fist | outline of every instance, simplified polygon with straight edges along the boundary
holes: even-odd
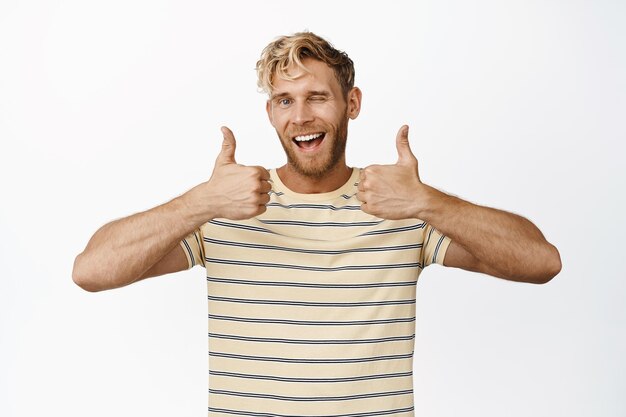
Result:
[[[236,140],[231,130],[226,127],[222,127],[223,141],[221,151],[217,157],[212,175],[201,190],[203,200],[206,207],[210,207],[210,218],[225,218],[233,220],[242,220],[251,218],[261,214],[266,211],[266,204],[270,201],[269,192],[271,188],[269,172],[265,168],[258,166],[245,166],[236,163],[235,158]]]
[[[418,169],[418,162],[410,148],[408,138],[408,126],[404,125],[399,129],[396,139],[396,144],[398,155],[398,162],[393,165],[370,165],[361,171],[357,197],[361,202],[361,209],[365,212],[380,218],[395,220],[413,218],[418,218],[420,196],[424,186],[420,181]]]

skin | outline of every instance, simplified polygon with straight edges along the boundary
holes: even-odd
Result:
[[[146,278],[184,270],[188,261],[178,242],[209,220],[216,218],[239,220],[255,217],[264,212],[270,188],[268,171],[264,167],[239,165],[235,159],[236,140],[230,129],[222,127],[223,143],[210,178],[182,195],[160,206],[106,224],[93,235],[83,252],[76,257],[72,278],[82,288],[89,291],[98,291],[121,287]],[[409,147],[408,126],[402,126],[396,138],[398,161],[395,165],[371,165],[362,170],[357,197],[362,203],[362,211],[384,219],[418,218],[428,222],[452,239],[444,260],[444,265],[482,273],[509,280],[534,283],[546,283],[561,270],[559,253],[530,221],[511,213],[473,204],[442,192],[421,182],[416,158]],[[348,122],[359,115],[362,93],[356,86],[344,95],[332,69],[320,61],[308,58],[302,61],[308,71],[292,66],[288,72],[296,78],[292,80],[276,79],[266,109],[270,122],[275,129],[287,156],[287,164],[276,170],[282,181],[291,190],[300,193],[323,193],[338,189],[348,180],[352,171],[345,163],[345,145]],[[315,149],[301,149],[292,140],[295,135],[324,133],[324,140]]]

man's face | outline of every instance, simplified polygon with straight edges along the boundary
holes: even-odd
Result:
[[[267,105],[268,116],[279,137],[287,156],[288,163],[296,172],[307,177],[318,179],[322,177],[340,163],[345,163],[345,150],[347,135],[348,119],[357,117],[360,107],[360,92],[356,88],[350,91],[346,100],[333,70],[323,62],[308,58],[302,61],[310,73],[306,72],[294,65],[287,72],[296,78],[292,81],[278,78],[273,81],[274,87]]]

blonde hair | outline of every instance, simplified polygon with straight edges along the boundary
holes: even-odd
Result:
[[[272,82],[276,76],[288,80],[295,79],[287,73],[287,69],[290,65],[295,64],[304,71],[309,72],[302,63],[303,58],[312,58],[323,62],[332,68],[345,97],[354,85],[355,72],[353,62],[345,52],[337,50],[326,40],[311,32],[306,31],[287,36],[281,36],[265,47],[256,65],[256,69],[258,78],[257,85],[263,91],[270,94],[273,88]]]

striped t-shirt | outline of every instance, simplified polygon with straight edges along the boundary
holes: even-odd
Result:
[[[416,281],[423,268],[432,263],[442,264],[450,240],[422,220],[384,220],[362,212],[356,196],[360,169],[355,169],[347,184],[334,192],[318,194],[297,194],[286,188],[274,170],[270,171],[272,186],[267,211],[258,217],[243,221],[213,219],[181,241],[191,267],[199,263],[206,268],[208,294],[209,382],[209,416],[256,416],[261,417],[298,416],[413,416],[412,364],[415,332],[415,299]]]

